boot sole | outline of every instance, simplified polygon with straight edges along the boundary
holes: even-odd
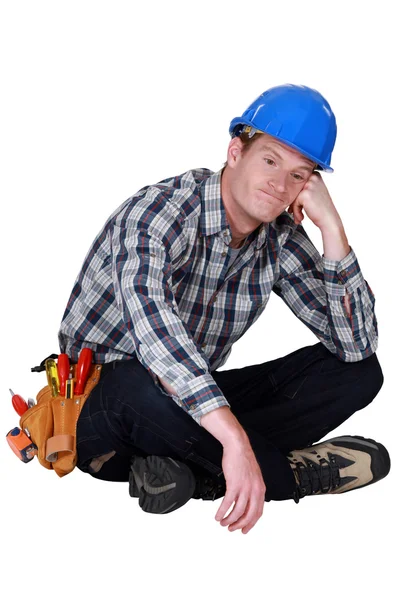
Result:
[[[185,504],[192,496],[195,490],[196,482],[194,475],[187,465],[169,457],[149,456],[145,458],[136,456],[132,461],[129,479],[129,492],[130,496],[139,498],[139,505],[143,511],[155,514],[165,514],[176,510]]]

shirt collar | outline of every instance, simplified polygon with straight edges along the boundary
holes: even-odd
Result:
[[[219,172],[214,173],[203,181],[200,188],[201,204],[200,229],[203,236],[207,236],[220,233],[224,234],[224,240],[228,245],[232,239],[230,229],[222,199],[221,188],[221,184],[222,168]],[[255,246],[258,250],[264,247],[268,239],[269,223],[265,223],[260,226],[255,239]]]
[[[201,234],[204,236],[212,235],[229,228],[225,210],[223,205],[221,191],[221,180],[222,170],[214,173],[201,184],[200,192],[201,198],[201,213],[200,222]]]

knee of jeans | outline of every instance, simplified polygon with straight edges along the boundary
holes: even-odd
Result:
[[[354,363],[359,372],[355,386],[357,392],[355,395],[360,404],[358,408],[363,408],[372,402],[379,392],[383,384],[384,380],[382,369],[375,353],[366,359],[357,363]]]

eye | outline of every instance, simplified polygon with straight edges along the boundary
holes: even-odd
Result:
[[[295,173],[291,175],[293,176],[293,178],[297,181],[302,181],[305,179],[300,175]]]
[[[264,159],[267,164],[267,165],[271,166],[275,165],[275,163],[272,159],[268,158],[267,158],[265,159]]]

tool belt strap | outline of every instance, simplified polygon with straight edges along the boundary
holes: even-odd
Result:
[[[47,440],[46,445],[46,460],[50,462],[55,462],[58,456],[58,452],[65,451],[70,452],[74,452],[74,436],[67,434],[61,434],[52,437]]]

